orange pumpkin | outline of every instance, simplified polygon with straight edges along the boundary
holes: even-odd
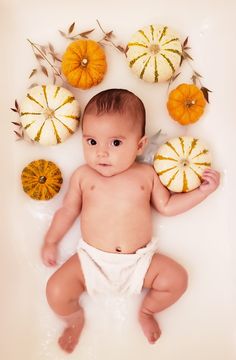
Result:
[[[203,114],[206,103],[203,93],[196,85],[192,84],[187,84],[183,83],[176,88],[170,92],[167,104],[167,108],[171,117],[176,121],[183,125],[187,125],[196,122],[201,116]]]
[[[95,85],[99,84],[102,80],[105,74],[107,67],[106,59],[104,51],[100,45],[96,42],[92,40],[87,40],[81,39],[73,42],[68,46],[63,56],[62,61],[62,71],[65,76],[67,80],[72,86],[83,89],[88,89]]]
[[[39,160],[33,161],[26,166],[22,171],[21,178],[23,189],[25,193],[35,200],[48,200],[54,197],[60,190],[63,180],[61,172],[57,165],[51,161],[41,159]]]

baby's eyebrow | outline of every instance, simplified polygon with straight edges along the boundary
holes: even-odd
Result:
[[[94,136],[83,134],[84,139],[85,137],[88,138],[86,137],[93,138],[94,138]]]
[[[125,140],[126,138],[125,136],[121,135],[116,135],[112,136],[108,138],[109,140],[114,139],[118,139]],[[83,134],[83,138],[91,138],[95,139],[97,137],[95,136],[90,135],[86,134]]]
[[[116,135],[109,138],[112,139],[126,139],[126,137],[121,135],[120,136],[118,135],[119,136]]]

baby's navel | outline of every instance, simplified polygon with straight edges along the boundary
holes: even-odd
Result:
[[[120,252],[118,253],[122,252],[121,248],[120,247],[116,247],[116,252]]]

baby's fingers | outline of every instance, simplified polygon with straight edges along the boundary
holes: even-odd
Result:
[[[56,260],[54,259],[48,259],[47,264],[47,266],[56,266],[57,264]]]
[[[45,266],[54,266],[54,263],[52,259],[47,258],[43,257],[43,262]]]
[[[218,171],[211,169],[206,169],[203,174],[202,177],[202,179],[207,181],[211,183],[213,182],[214,183],[218,185],[219,183],[220,177],[220,173]]]
[[[205,173],[212,174],[214,176],[215,176],[219,177],[220,175],[220,173],[216,170],[209,168],[208,168],[204,170],[204,175]]]
[[[203,174],[202,177],[202,183],[200,186],[200,190],[205,192],[206,193],[210,194],[212,192],[216,190],[219,184],[220,176],[219,172],[215,171],[217,170],[210,169],[206,169]]]
[[[55,266],[57,265],[56,258],[56,257],[51,254],[42,254],[42,258],[44,265],[49,266]]]

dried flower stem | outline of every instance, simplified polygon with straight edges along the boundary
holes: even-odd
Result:
[[[126,56],[127,48],[126,49],[123,47],[119,45],[117,45],[113,42],[111,38],[113,35],[113,31],[111,31],[107,33],[105,32],[100,23],[97,19],[96,21],[100,29],[104,35],[104,37],[99,41],[97,42],[102,43],[103,40],[109,43],[119,51],[125,54]]]
[[[193,58],[185,51],[191,49],[188,47],[186,47],[188,40],[188,38],[187,38],[184,43],[182,47],[183,49],[183,56],[182,54],[183,60],[186,60],[193,73],[192,77],[191,78],[195,86],[198,80],[200,86],[199,86],[204,96],[205,100],[209,103],[209,92],[213,92],[204,86],[203,85],[201,80],[202,76],[195,70],[194,69],[190,61],[190,60],[193,61]]]
[[[195,80],[199,80],[198,81],[200,85],[200,87],[203,87],[203,85],[200,79],[202,76],[200,74],[195,71],[189,59],[184,59],[187,61],[188,65],[191,69],[193,73],[192,78],[193,82],[195,82]]]
[[[95,29],[88,30],[83,32],[72,35],[72,34],[75,29],[75,22],[73,22],[69,27],[67,31],[68,32],[66,32],[59,30],[59,33],[65,38],[73,41],[74,40],[81,39],[79,38],[84,38],[88,39],[88,35],[90,35]]]
[[[186,61],[188,65],[191,69],[193,73],[191,79],[196,86],[197,81],[199,82],[199,86],[207,102],[209,102],[209,92],[213,92],[212,91],[203,86],[201,79],[202,77],[193,67],[191,63],[192,60],[193,62],[193,59],[191,55],[189,55],[188,50],[190,50],[192,48],[187,45],[188,43],[188,36],[184,41],[182,45],[182,53],[180,65],[180,68],[184,60]],[[175,73],[170,79],[168,85],[167,94],[169,91],[170,84],[174,82],[176,78],[180,75],[180,71],[179,73],[175,75]]]
[[[203,85],[200,79],[202,76],[196,71],[194,69],[191,63],[193,60],[192,56],[189,55],[188,50],[189,50],[192,48],[188,46],[188,36],[184,41],[182,45],[182,52],[181,65],[184,59],[188,64],[188,65],[191,69],[193,73],[192,78],[193,83],[196,84],[196,80],[198,80],[200,87],[203,87]]]
[[[16,107],[12,107],[11,110],[16,113],[18,114],[18,121],[14,121],[10,122],[16,127],[17,127],[17,130],[14,130],[15,135],[17,136],[17,140],[20,140],[24,138],[24,134],[21,122],[20,121],[20,108],[16,99],[14,104],[15,106]]]
[[[100,23],[96,18],[96,21],[103,34],[105,35],[103,39],[101,40],[105,40],[111,42],[112,45],[116,47],[115,43],[110,39],[112,35],[112,31],[108,33],[105,32]]]
[[[34,54],[36,54],[35,51],[36,49],[43,58],[52,68],[55,74],[61,78],[63,82],[64,80],[61,75],[60,73],[54,65],[50,62],[45,54],[41,50],[38,46],[28,39],[26,40],[31,44]]]

